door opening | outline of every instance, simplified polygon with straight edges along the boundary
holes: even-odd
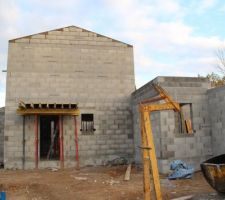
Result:
[[[59,138],[59,116],[49,115],[42,115],[44,116],[40,116],[40,159],[45,160],[59,160],[60,151]]]

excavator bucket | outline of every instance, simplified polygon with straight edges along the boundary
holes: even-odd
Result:
[[[221,193],[225,193],[225,154],[224,154],[217,156],[203,162],[200,166],[204,176],[207,181],[211,186],[213,188],[217,191]]]

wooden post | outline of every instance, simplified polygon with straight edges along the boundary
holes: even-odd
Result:
[[[60,164],[62,170],[64,167],[64,153],[63,138],[63,120],[62,115],[59,115],[59,131],[60,145]]]
[[[148,111],[144,111],[144,124],[147,141],[147,147],[148,145],[151,149],[148,150],[150,159],[151,161],[151,168],[154,184],[154,186],[156,197],[157,200],[161,200],[162,199],[160,186],[160,182],[158,168],[157,162],[155,148],[154,143],[153,139],[154,140],[151,128],[150,116],[150,112]]]
[[[77,118],[78,117],[74,116],[74,120],[75,130],[75,141],[76,155],[76,160],[77,164],[76,162],[76,168],[79,169],[79,157],[78,142],[78,134],[77,129],[78,131],[77,124]]]
[[[23,165],[23,169],[25,169],[25,114],[23,117],[23,137],[22,141],[23,147],[22,149],[23,153],[22,163]]]
[[[35,128],[34,126],[35,132],[35,168],[38,169],[38,142],[39,144],[38,137],[38,116],[36,113],[35,118]]]
[[[143,119],[142,107],[140,104],[140,109],[141,127],[141,135],[142,145],[143,165],[143,184],[144,196],[144,200],[149,200],[151,199],[150,186],[150,159],[147,147],[147,142],[144,127],[144,123],[143,125],[144,120]]]

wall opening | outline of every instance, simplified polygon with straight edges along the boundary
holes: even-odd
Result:
[[[40,116],[40,159],[45,160],[59,160],[60,151],[59,138],[59,117],[57,116],[53,116],[50,115],[46,116]]]
[[[94,115],[92,114],[81,114],[81,130],[83,134],[93,134],[95,130],[94,125]]]
[[[179,112],[175,112],[175,132],[183,134],[192,134],[193,132],[193,119],[192,108],[192,104],[190,103],[180,103],[180,107],[181,111],[179,114]]]

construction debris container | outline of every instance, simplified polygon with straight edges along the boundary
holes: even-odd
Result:
[[[225,193],[225,154],[224,154],[217,156],[205,161],[200,165],[204,176],[208,183],[217,191],[221,193]]]

